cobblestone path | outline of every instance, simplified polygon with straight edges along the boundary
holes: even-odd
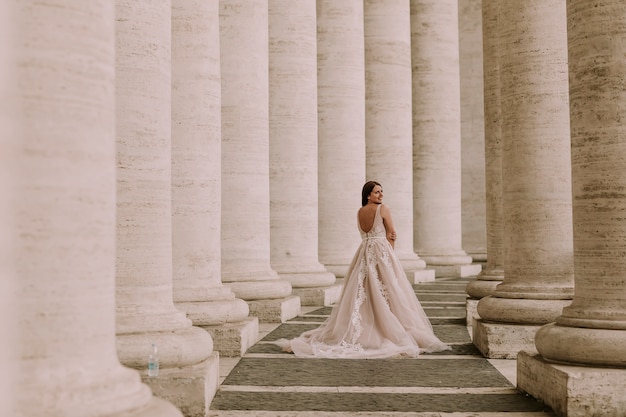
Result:
[[[510,378],[505,377],[491,361],[484,358],[472,343],[465,324],[465,288],[467,279],[448,279],[414,285],[416,293],[430,319],[437,335],[454,348],[450,351],[424,355],[414,359],[320,359],[298,358],[267,342],[284,337],[290,338],[319,325],[330,313],[331,307],[309,308],[292,320],[275,326],[235,364],[223,381],[211,405],[210,417],[231,417],[248,416],[271,417],[349,417],[353,416],[440,417],[553,417],[551,410],[534,399],[517,391]],[[511,369],[515,361],[505,361]]]

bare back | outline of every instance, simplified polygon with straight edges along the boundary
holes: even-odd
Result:
[[[358,217],[359,225],[362,231],[366,233],[370,231],[373,227],[378,206],[377,204],[367,204],[359,209],[358,213]]]

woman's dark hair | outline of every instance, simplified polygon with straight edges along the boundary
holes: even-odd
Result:
[[[382,187],[383,186],[379,183],[375,181],[369,181],[364,184],[362,191],[362,206],[363,206],[367,205],[368,201],[368,197],[371,193],[372,191],[375,187],[377,185]]]

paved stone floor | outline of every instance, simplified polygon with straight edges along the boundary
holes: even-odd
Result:
[[[263,335],[260,341],[249,349],[241,359],[221,358],[221,385],[211,405],[210,417],[239,417],[248,416],[271,417],[372,417],[377,416],[414,417],[553,417],[551,410],[531,397],[525,395],[515,389],[515,360],[486,360],[472,344],[466,325],[465,289],[468,279],[450,278],[438,278],[435,282],[416,284],[414,288],[438,336],[454,348],[450,351],[424,355],[414,359],[340,359],[298,358],[267,342],[284,337],[293,337],[320,324],[330,313],[331,307],[303,308],[299,316],[285,323],[262,326]]]

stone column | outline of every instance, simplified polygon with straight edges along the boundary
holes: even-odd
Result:
[[[522,2],[500,8],[500,67],[502,118],[503,213],[505,242],[504,269],[505,273],[503,282],[497,286],[493,295],[482,298],[476,307],[481,319],[474,328],[474,343],[484,355],[493,358],[515,358],[519,351],[526,348],[534,350],[534,335],[541,325],[554,321],[564,307],[570,303],[573,292],[573,263],[572,218],[567,63],[567,41],[565,7],[565,0],[550,0],[539,2]]]
[[[385,195],[384,203],[390,207],[398,234],[395,250],[411,282],[434,280],[435,275],[433,270],[424,270],[426,263],[416,255],[413,249],[412,153],[411,114],[411,48],[409,8],[407,2],[400,0],[364,0],[366,110],[366,172],[368,180],[376,180],[382,184]]]
[[[270,251],[272,268],[278,272],[280,277],[290,282],[293,288],[293,294],[298,295],[302,305],[330,305],[338,300],[342,286],[334,285],[335,277],[318,261],[318,199],[317,104],[316,7],[315,0],[304,0],[297,2],[290,0],[269,0],[269,113],[270,187]]]
[[[16,156],[15,226],[17,234],[14,244],[17,275],[16,310],[11,317],[19,322],[20,367],[15,392],[15,409],[5,415],[20,417],[65,416],[182,416],[171,404],[153,397],[148,386],[142,384],[138,372],[122,366],[117,358],[115,340],[115,118],[115,6],[108,2],[74,2],[71,7],[64,1],[23,1],[16,4],[18,87],[16,107],[21,110],[19,151]]]
[[[462,200],[462,246],[475,262],[483,263],[487,260],[485,190],[486,186],[485,173],[484,86],[483,68],[482,19],[482,0],[459,0],[458,6],[459,46],[461,146]]]
[[[365,181],[365,98],[363,0],[317,0],[317,44],[318,150],[319,258],[329,271],[339,277],[343,277],[360,242],[360,237],[357,227],[356,214],[361,205],[360,193]]]
[[[504,249],[502,189],[502,119],[499,50],[499,27],[501,2],[497,0],[482,0],[483,41],[484,103],[485,125],[485,140],[484,155],[485,165],[487,256],[487,263],[475,280],[469,282],[465,289],[470,297],[467,301],[467,313],[468,325],[473,328],[473,320],[479,318],[476,311],[478,300],[493,293],[496,287],[504,278]]]
[[[624,389],[626,382],[626,294],[624,244],[626,235],[624,190],[626,186],[626,126],[624,122],[626,115],[626,59],[623,41],[626,37],[626,6],[621,0],[611,0],[600,3],[576,0],[567,2],[567,23],[568,27],[573,206],[575,290],[573,301],[554,322],[543,327],[537,333],[535,343],[540,356],[533,356],[525,352],[520,353],[518,364],[518,386],[551,406],[558,415],[577,416],[602,415],[612,416],[623,415],[626,408]]]
[[[18,18],[13,3],[3,2],[0,6],[0,138],[0,198],[0,237],[0,331],[3,336],[0,341],[0,367],[3,371],[0,377],[0,415],[9,417],[13,412],[16,393],[14,388],[18,377],[19,341],[14,315],[17,308],[15,293],[18,282],[14,263],[15,229],[15,220],[14,205],[15,193],[17,146],[22,143],[17,128],[19,124],[15,98],[16,73],[16,53],[14,21]]]
[[[300,298],[291,295],[292,287],[289,281],[280,278],[270,265],[270,203],[268,54],[268,0],[222,0],[220,4],[221,65],[222,87],[222,281],[230,286],[238,297],[248,302],[251,314],[266,322],[283,322],[298,315],[300,307]]]
[[[437,276],[469,276],[478,274],[481,269],[480,265],[472,265],[472,258],[462,249],[461,183],[461,150],[460,89],[458,16],[458,0],[411,0],[411,32],[413,87],[413,155],[414,247],[430,268],[435,270]]]
[[[157,5],[149,1],[118,0],[116,14],[116,74],[117,196],[117,311],[118,356],[125,365],[141,370],[144,379],[158,396],[170,399],[188,416],[204,415],[212,398],[215,383],[211,376],[216,370],[217,361],[212,352],[212,341],[209,333],[193,325],[183,312],[175,308],[173,301],[171,151],[171,4],[168,0]],[[157,345],[161,368],[158,377],[147,377],[147,360],[153,343]]]
[[[219,55],[219,2],[174,0],[172,10],[172,194],[174,296],[175,306],[187,313],[193,324],[204,328],[213,336],[214,348],[222,356],[240,356],[257,340],[259,320],[255,317],[248,317],[249,309],[246,302],[236,297],[230,288],[221,283],[221,245],[220,240],[221,194],[221,101]]]

